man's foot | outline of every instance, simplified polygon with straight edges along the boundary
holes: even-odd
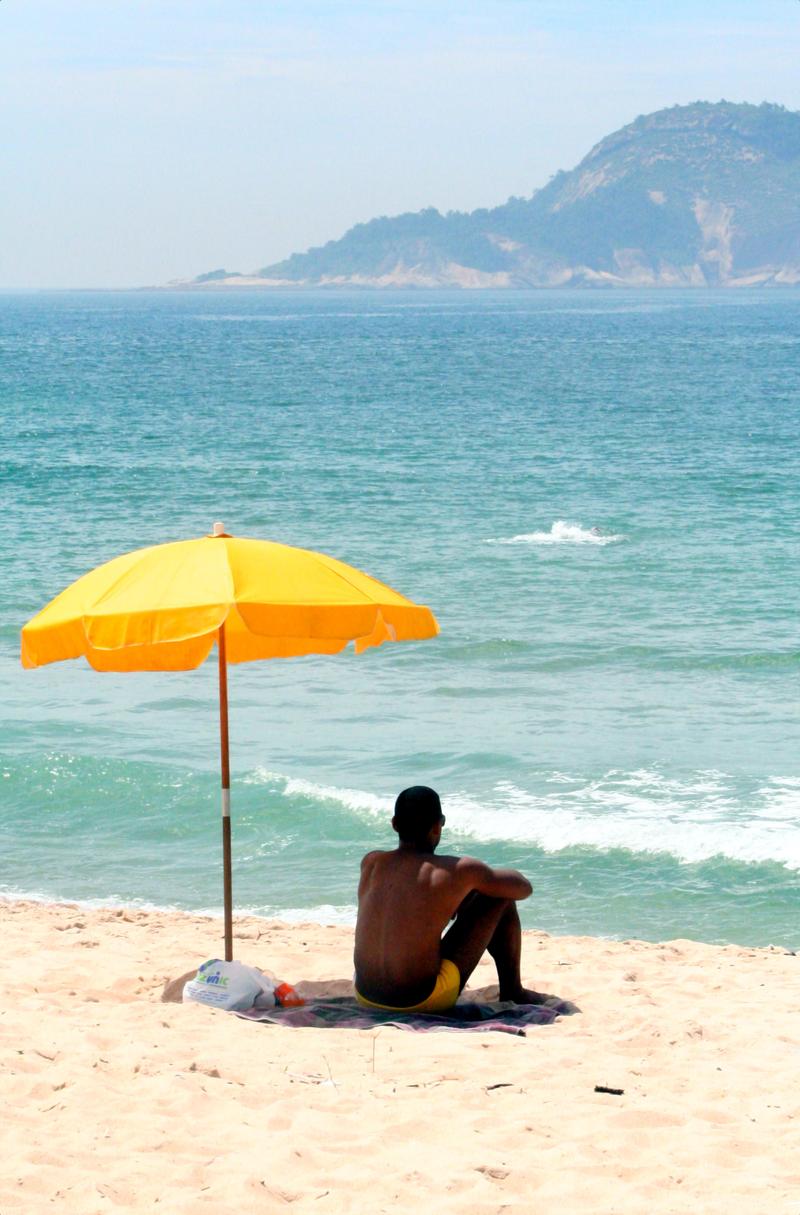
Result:
[[[548,999],[553,998],[546,993],[542,993],[529,989],[523,987],[519,987],[508,993],[501,990],[499,996],[500,1001],[506,1001],[521,1004],[541,1005],[546,1003]]]

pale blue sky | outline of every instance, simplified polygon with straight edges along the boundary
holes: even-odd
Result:
[[[599,138],[645,112],[694,100],[775,101],[800,110],[800,0],[463,0],[459,3],[413,0],[0,0],[0,138],[5,160],[0,206],[0,287],[131,286],[159,283],[222,266],[246,271],[340,235],[356,221],[428,206],[466,210],[502,202],[511,194],[528,195],[560,168],[571,168]]]

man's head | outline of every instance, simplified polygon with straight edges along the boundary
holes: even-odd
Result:
[[[396,800],[392,825],[399,836],[401,843],[408,844],[418,848],[435,848],[438,843],[444,821],[439,796],[434,790],[426,786],[414,786],[401,791]]]

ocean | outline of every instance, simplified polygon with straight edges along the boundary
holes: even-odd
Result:
[[[234,908],[286,919],[352,923],[360,855],[391,844],[390,805],[402,786],[425,782],[440,790],[447,818],[443,846],[523,869],[535,886],[522,923],[550,932],[800,947],[800,626],[800,291],[21,293],[0,295],[0,482],[4,536],[0,585],[0,895],[221,911],[216,663],[179,674],[97,675],[81,661],[22,671],[18,631],[54,594],[91,567],[135,547],[206,534],[221,519],[229,531],[322,550],[363,569],[435,611],[442,633],[436,640],[327,657],[247,664],[230,669]]]

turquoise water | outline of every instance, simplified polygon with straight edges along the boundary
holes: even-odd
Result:
[[[358,860],[365,849],[390,844],[389,807],[404,784],[430,782],[443,794],[450,846],[523,868],[535,884],[524,922],[550,931],[800,946],[800,773],[798,581],[800,490],[800,292],[572,292],[533,293],[57,294],[0,296],[1,502],[5,536],[0,584],[1,747],[0,892],[217,910],[221,903],[215,665],[174,675],[98,675],[77,662],[24,673],[18,661],[18,629],[40,606],[86,569],[131,548],[205,533],[218,518],[233,532],[321,549],[366,570],[435,610],[443,633],[434,641],[339,656],[245,665],[230,672],[235,904],[264,914],[351,921]]]

